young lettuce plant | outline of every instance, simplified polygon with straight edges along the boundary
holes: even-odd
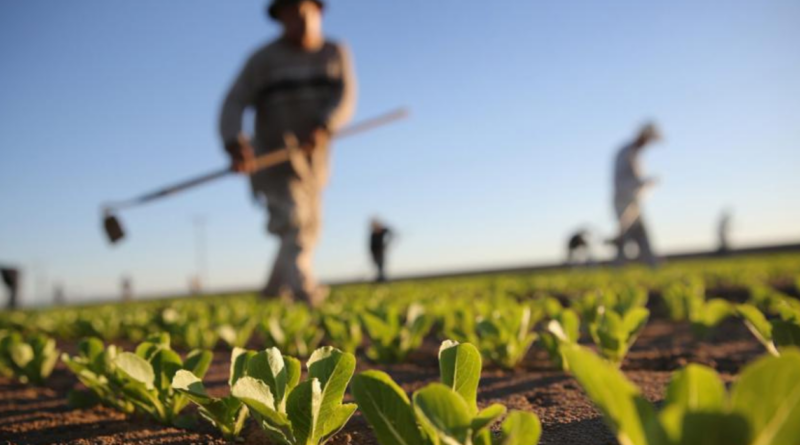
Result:
[[[352,392],[381,445],[536,445],[541,432],[541,425],[535,414],[523,412],[511,412],[502,424],[500,436],[493,438],[489,427],[507,412],[504,406],[495,404],[479,411],[477,404],[477,392],[481,369],[481,355],[474,346],[446,340],[441,346],[439,356],[441,383],[433,383],[415,392],[410,400],[402,389],[384,372],[372,370],[360,374],[353,379]]]
[[[258,317],[253,317],[248,319],[238,327],[235,327],[228,323],[219,325],[216,330],[218,336],[230,349],[239,348],[244,348],[252,336],[254,331],[258,324]]]
[[[366,352],[369,358],[380,363],[396,363],[404,361],[409,353],[417,349],[422,343],[426,334],[430,331],[433,323],[433,317],[429,316],[422,305],[413,303],[407,309],[404,321],[396,304],[379,311],[365,311],[360,314],[363,326],[370,339],[370,345]]]
[[[356,360],[353,355],[331,347],[322,347],[313,352],[306,365],[308,370],[308,379],[300,384],[301,367],[298,359],[282,355],[275,347],[251,356],[246,362],[246,373],[233,384],[231,394],[247,406],[252,416],[257,420],[271,440],[280,445],[315,445],[324,444],[343,428],[357,408],[355,404],[341,404],[347,386],[355,370]]]
[[[764,314],[755,306],[748,304],[741,304],[736,307],[736,311],[740,317],[744,319],[745,324],[751,332],[765,347],[769,353],[775,356],[779,356],[782,349],[792,346],[800,346],[800,320],[792,318],[784,319],[768,320]]]
[[[595,320],[589,326],[590,333],[601,355],[614,364],[619,367],[628,351],[638,337],[648,320],[650,311],[642,307],[636,307],[631,309],[623,315],[602,306],[598,309],[598,314]]]
[[[576,312],[570,309],[564,309],[547,324],[547,331],[542,333],[540,340],[542,344],[547,351],[550,359],[557,368],[563,371],[569,371],[568,364],[563,355],[562,347],[562,343],[573,344],[577,344],[580,337],[580,321]]]
[[[129,415],[135,411],[135,406],[128,399],[123,390],[126,380],[116,368],[115,361],[119,353],[117,347],[113,345],[106,347],[99,338],[87,338],[80,341],[78,345],[78,355],[71,357],[65,353],[61,355],[61,359],[69,369],[88,390],[84,391],[73,391],[67,396],[71,407],[78,408],[84,408],[100,402]]]
[[[336,346],[348,353],[355,354],[357,349],[360,347],[363,340],[363,333],[359,320],[354,316],[347,316],[343,314],[325,314],[322,319],[327,339],[331,344]]]
[[[792,348],[781,357],[766,356],[745,367],[729,393],[717,373],[711,368],[692,364],[674,374],[667,390],[666,399],[660,411],[644,398],[639,389],[616,368],[602,360],[589,350],[573,344],[564,350],[572,373],[589,397],[602,413],[607,424],[622,445],[774,445],[795,443],[800,433],[800,351]]]
[[[41,386],[51,374],[59,355],[54,339],[38,334],[26,338],[17,332],[0,331],[0,373],[9,377],[14,377],[23,383],[32,383]]]
[[[248,415],[248,408],[238,399],[230,395],[221,398],[208,395],[201,379],[190,370],[180,370],[176,372],[171,385],[174,390],[184,395],[192,402],[197,405],[200,415],[218,429],[225,439],[233,442],[240,434]],[[257,355],[255,352],[245,350],[237,347],[232,351],[229,379],[229,387],[233,387],[239,379],[247,373],[247,366],[251,359]]]
[[[211,362],[213,354],[209,351],[194,350],[188,354],[185,361],[174,351],[170,347],[170,336],[164,333],[152,337],[137,346],[135,353],[127,352],[119,353],[114,360],[114,365],[123,377],[125,382],[122,391],[126,398],[135,405],[137,409],[161,423],[179,425],[188,419],[177,417],[190,400],[185,395],[173,389],[171,383],[176,373],[182,369],[190,371],[200,378],[206,374]]]
[[[698,277],[692,277],[685,280],[672,283],[665,287],[662,293],[662,298],[667,308],[671,320],[677,322],[689,319],[693,301],[705,299],[705,287],[703,281]]]
[[[294,356],[306,357],[318,347],[324,336],[324,331],[319,328],[319,323],[315,316],[305,305],[296,304],[270,313],[266,320],[262,322],[261,327],[267,346],[275,347]]]
[[[441,312],[442,330],[441,335],[446,339],[452,339],[461,342],[477,343],[476,330],[476,314],[481,312],[470,306],[466,306],[449,309],[450,304],[447,304],[448,308],[442,309]]]
[[[634,286],[630,286],[619,289],[603,288],[587,293],[581,298],[574,300],[573,305],[580,314],[587,326],[591,326],[596,320],[600,314],[600,309],[611,310],[621,316],[625,316],[630,312],[636,310],[644,309],[648,301],[648,293],[646,289]]]
[[[500,310],[494,310],[490,316],[479,321],[476,326],[476,336],[481,353],[492,362],[506,369],[512,369],[521,363],[537,336],[532,330],[542,312],[537,310],[537,315],[533,317],[531,307],[510,303]]]
[[[734,306],[729,302],[723,299],[717,298],[713,298],[708,300],[702,299],[695,300],[692,305],[689,317],[693,334],[699,338],[707,338],[714,328],[719,325],[722,321],[736,314]]]
[[[704,283],[700,279],[696,278],[683,282],[673,283],[664,290],[663,299],[666,304],[672,321],[690,320],[693,335],[698,338],[706,338],[718,324],[735,313],[735,309],[728,301],[718,298],[706,299]]]

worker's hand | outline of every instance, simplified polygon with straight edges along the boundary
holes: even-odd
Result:
[[[231,158],[231,170],[239,173],[243,173],[247,174],[252,173],[255,169],[255,156],[253,148],[245,138],[241,137],[237,141],[228,143],[225,148]]]
[[[310,155],[316,148],[326,146],[331,138],[330,133],[328,129],[322,126],[320,126],[312,130],[305,144],[301,147],[306,153]]]

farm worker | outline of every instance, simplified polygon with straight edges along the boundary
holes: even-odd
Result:
[[[578,264],[582,262],[591,263],[592,261],[591,249],[589,243],[589,238],[590,236],[588,230],[584,229],[580,229],[569,238],[567,249],[568,250],[567,261],[568,264]]]
[[[391,230],[385,226],[379,219],[375,218],[371,221],[370,246],[370,250],[373,261],[377,270],[376,282],[386,282],[385,271],[385,258],[386,250],[391,241],[393,235]]]
[[[640,166],[640,156],[645,147],[661,139],[661,135],[657,127],[653,123],[648,123],[641,128],[635,139],[620,150],[615,158],[614,169],[614,207],[619,223],[619,235],[614,241],[617,248],[617,262],[625,262],[625,247],[633,242],[638,248],[638,258],[654,268],[658,262],[652,250],[646,229],[642,219],[640,201],[645,190],[656,184],[655,179],[643,177]]]
[[[7,308],[11,310],[15,309],[17,305],[17,301],[20,281],[20,273],[18,269],[11,267],[0,267],[0,276],[4,284],[8,291],[8,299]]]
[[[272,0],[267,9],[268,16],[282,25],[282,36],[253,53],[230,89],[223,106],[220,121],[221,136],[232,161],[232,169],[242,173],[252,173],[255,156],[284,148],[290,142],[302,149],[301,163],[286,163],[250,174],[252,189],[255,199],[266,206],[269,214],[268,231],[280,239],[280,245],[271,274],[262,294],[268,297],[278,296],[298,299],[315,307],[325,299],[328,290],[317,284],[312,271],[312,257],[321,227],[321,195],[328,178],[330,137],[350,119],[353,114],[356,84],[348,51],[343,45],[325,39],[322,32],[323,1],[317,0]],[[250,144],[241,135],[244,110],[249,108],[255,110],[255,133]]]
[[[724,210],[720,218],[718,226],[718,242],[719,244],[718,251],[720,254],[724,254],[728,252],[730,248],[729,237],[730,233],[730,229],[732,217],[732,212],[729,210]]]

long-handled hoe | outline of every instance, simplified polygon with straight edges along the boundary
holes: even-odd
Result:
[[[103,226],[105,232],[110,243],[114,244],[124,238],[125,231],[117,216],[117,211],[138,206],[193,188],[230,175],[235,172],[229,167],[225,167],[170,185],[129,200],[111,203],[102,206]],[[335,134],[334,139],[340,139],[359,134],[404,118],[408,115],[408,110],[401,108],[396,110],[368,119],[348,127]],[[288,140],[285,148],[256,157],[254,171],[259,171],[278,164],[296,159],[301,152],[294,141]]]

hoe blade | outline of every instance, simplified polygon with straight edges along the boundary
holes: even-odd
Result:
[[[113,215],[107,214],[104,218],[103,224],[105,232],[110,243],[114,244],[121,240],[125,235],[124,230],[118,219]]]

